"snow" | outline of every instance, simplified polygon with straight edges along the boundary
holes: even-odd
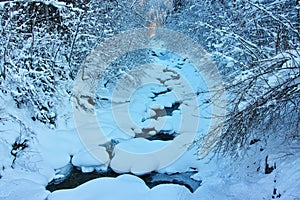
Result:
[[[295,159],[292,155],[297,156],[299,147],[290,144],[290,148],[286,148],[284,142],[275,137],[270,141],[270,145],[265,147],[263,153],[259,150],[264,144],[258,142],[250,148],[250,153],[241,160],[231,160],[227,157],[215,157],[211,158],[212,154],[202,160],[197,160],[197,148],[193,146],[181,156],[169,165],[161,168],[161,161],[159,157],[151,156],[138,156],[146,153],[159,151],[174,141],[150,141],[145,138],[135,138],[125,135],[114,148],[112,160],[108,157],[102,158],[107,161],[103,164],[97,160],[84,148],[79,137],[74,129],[64,127],[55,131],[39,128],[36,137],[30,144],[29,149],[19,153],[13,168],[10,167],[14,158],[10,153],[11,148],[10,144],[14,142],[19,135],[12,123],[7,123],[0,128],[10,130],[1,134],[0,148],[1,152],[0,156],[1,164],[6,168],[1,171],[0,188],[0,199],[10,200],[19,199],[44,199],[48,196],[48,200],[71,199],[96,199],[100,197],[104,199],[181,199],[271,199],[275,187],[284,199],[296,199],[300,197],[299,189],[300,183],[299,158]],[[163,184],[149,189],[141,179],[133,175],[122,175],[115,178],[98,178],[72,189],[58,190],[51,193],[44,188],[50,180],[63,178],[68,173],[70,161],[76,166],[80,167],[83,172],[90,172],[96,169],[105,170],[108,165],[118,172],[122,173],[129,172],[138,175],[157,170],[161,173],[173,174],[194,171],[198,172],[190,178],[197,180],[201,180],[203,184],[192,194],[186,187],[175,184]],[[111,134],[111,138],[117,139],[125,133],[120,130],[115,130],[110,123],[108,115],[103,115],[102,121]],[[181,119],[180,115],[181,111],[175,110],[172,116],[167,116],[164,129],[170,129]],[[264,159],[268,154],[270,165],[276,162],[277,168],[270,174],[264,174]],[[151,108],[162,108],[156,105],[164,105],[157,101]],[[99,146],[100,151],[107,155],[106,148]],[[129,157],[128,152],[134,153],[137,157]],[[133,131],[138,134],[142,130],[138,128]],[[103,113],[107,113],[110,109],[104,109]],[[147,116],[146,112],[142,117]],[[19,113],[20,118],[23,115]]]
[[[45,189],[44,186],[33,182],[26,179],[19,179],[15,180],[0,180],[0,189],[1,187],[0,194],[0,199],[5,200],[14,200],[12,199],[27,200],[29,199],[34,200],[40,200],[44,199],[48,196],[50,192]]]
[[[72,163],[74,166],[81,167],[85,172],[92,171],[93,171],[93,167],[98,166],[106,166],[109,161],[109,156],[104,147],[99,147],[96,149],[91,149],[88,151],[85,149],[82,150],[75,154],[72,158]],[[92,156],[94,150],[97,153],[99,153],[104,156],[102,157],[101,161]]]
[[[159,168],[160,164],[160,160],[154,155],[149,154],[154,151],[158,151],[165,146],[171,142],[163,141],[149,141],[143,138],[137,138],[124,142],[122,142],[115,147],[114,151],[114,155],[115,155],[111,161],[110,165],[113,170],[123,173],[125,172],[129,172],[140,175],[146,173],[150,173],[148,172],[154,171]]]
[[[65,166],[70,162],[71,158],[71,156],[75,155],[82,148],[83,148],[81,143],[75,131],[76,130],[58,130],[60,131],[56,131],[48,133],[40,134],[37,136],[36,147],[40,153],[43,158],[43,160],[45,160],[55,169],[61,168]]]
[[[125,151],[129,151],[131,152],[140,154],[147,153],[160,150],[160,149],[165,147],[165,146],[171,142],[167,141],[159,141],[161,140],[150,141],[146,139],[142,138],[136,138],[123,142],[122,142],[116,146],[116,150],[120,150],[121,149]]]
[[[23,180],[27,180],[32,182],[33,183],[38,184],[42,186],[46,186],[48,184],[49,180],[44,174],[43,176],[43,172],[38,173],[35,171],[27,171],[21,168],[16,168],[14,169],[7,169],[3,175],[2,180],[12,181]],[[53,175],[53,172],[52,173]]]
[[[142,198],[151,200],[156,199],[191,199],[195,200],[202,199],[243,199],[247,200],[256,199],[272,199],[274,188],[276,188],[277,194],[280,194],[283,199],[296,199],[300,197],[299,188],[300,184],[299,180],[300,174],[299,168],[297,167],[300,163],[300,158],[292,161],[287,157],[283,159],[275,172],[270,174],[265,174],[262,172],[257,172],[256,169],[249,169],[249,165],[253,164],[254,160],[258,160],[259,151],[252,156],[248,156],[247,159],[238,160],[238,165],[232,165],[232,161],[226,161],[226,158],[216,158],[210,159],[209,157],[203,160],[198,162],[198,168],[199,172],[195,175],[193,175],[193,179],[199,180],[203,181],[200,187],[192,194],[186,187],[175,184],[162,184],[149,189],[142,180],[132,175],[122,175],[115,178],[101,178],[90,181],[74,189],[56,191],[50,194],[48,198],[52,200],[67,199],[77,199],[78,196],[86,195],[79,199],[94,199],[100,196],[106,199],[127,199],[131,198],[136,199]],[[274,150],[275,146],[269,148],[273,149],[274,155],[278,155]],[[244,176],[245,172],[249,175]],[[116,187],[118,192],[114,191]],[[181,163],[185,162],[181,159]],[[265,164],[261,163],[262,167]]]
[[[46,4],[46,5],[50,5],[49,4],[54,6],[60,9],[66,6],[66,3],[61,1],[52,0],[49,0],[42,2]]]
[[[114,149],[114,155],[111,161],[110,165],[116,172],[130,172],[136,174],[143,174],[160,169],[168,165],[181,156],[184,150],[183,146],[188,145],[192,140],[197,131],[198,121],[198,114],[197,104],[192,94],[194,90],[205,87],[201,77],[194,75],[195,70],[191,65],[187,63],[182,71],[178,69],[162,67],[161,65],[153,66],[143,66],[139,69],[128,74],[124,78],[120,80],[114,91],[112,98],[118,105],[113,105],[112,111],[118,127],[122,127],[122,131],[131,137],[142,131],[142,128],[154,129],[147,134],[153,135],[162,130],[167,130],[171,132],[178,132],[180,135],[175,138],[172,143],[161,141],[150,141],[140,138],[134,138],[124,142],[120,142]],[[176,61],[173,65],[176,66],[178,61],[178,56],[157,50],[156,54],[162,56],[157,58],[157,62],[166,65],[171,63],[168,59]],[[164,108],[170,108],[177,102],[182,102],[180,106],[180,111],[175,110],[171,113],[160,116],[160,112],[164,112]],[[124,85],[128,84],[127,76],[131,79],[139,80],[139,85],[134,84],[130,85],[125,89]],[[104,124],[109,123],[104,121],[109,118],[104,118],[101,119]],[[171,152],[170,148],[175,148],[178,145],[179,150],[174,149]],[[140,73],[140,77],[136,77],[136,71]],[[200,84],[188,84],[191,82],[198,82]],[[182,117],[185,112],[190,115]],[[171,162],[162,161],[162,158]],[[163,143],[165,148],[160,148]],[[161,85],[162,81],[166,85]],[[131,90],[138,88],[134,92]],[[131,121],[124,120],[129,118]],[[191,138],[190,142],[186,139]],[[178,156],[174,155],[178,152]],[[180,75],[185,75],[189,78]]]
[[[0,167],[3,168],[3,167],[5,168],[9,167],[13,160],[13,156],[11,155],[10,154],[10,150],[11,146],[8,144],[2,143],[0,140],[0,153],[1,151],[0,158]],[[3,169],[0,169],[0,173],[1,171]]]
[[[144,196],[149,189],[142,180],[137,177],[130,175],[122,175],[116,178],[101,178],[90,181],[74,189],[68,190],[64,190],[56,191],[52,193],[48,196],[48,200],[70,200],[79,199],[84,200],[101,198],[102,199],[143,199],[148,197]]]
[[[124,76],[119,82],[112,94],[105,96],[109,100],[96,108],[97,122],[90,120],[89,116],[81,116],[83,120],[74,125],[69,99],[62,99],[61,112],[57,119],[62,119],[55,130],[50,130],[31,121],[26,109],[17,109],[11,104],[12,100],[1,96],[0,103],[5,109],[5,114],[9,113],[16,118],[10,117],[9,121],[0,124],[0,199],[10,200],[19,199],[46,199],[50,200],[85,199],[196,199],[271,199],[275,189],[284,199],[295,199],[300,198],[300,170],[299,147],[280,141],[275,136],[268,146],[259,143],[249,148],[249,154],[244,156],[242,160],[234,160],[230,157],[212,157],[211,149],[202,149],[202,155],[209,155],[202,160],[198,160],[197,147],[190,144],[193,140],[201,138],[207,131],[213,122],[202,116],[209,116],[212,108],[201,104],[202,99],[210,99],[209,95],[195,96],[195,92],[207,90],[206,82],[189,61],[185,61],[176,54],[160,50],[154,50],[158,56],[154,58],[154,62],[160,65],[141,66],[145,75],[136,82],[138,74],[123,72]],[[73,189],[58,190],[51,193],[44,188],[53,179],[62,179],[68,176],[72,165],[79,168],[85,173],[97,170],[105,171],[109,166],[117,173],[130,173],[135,175],[124,174],[115,178],[100,178],[92,180]],[[179,174],[187,172],[198,172],[190,179],[203,181],[200,187],[192,194],[185,186],[175,184],[162,184],[150,189],[138,175],[143,175],[155,171],[166,174]],[[148,140],[147,137],[155,135],[161,131],[165,131],[176,136],[172,141]],[[269,164],[277,163],[277,168],[270,174],[263,174],[265,156],[269,156]],[[29,139],[28,147],[23,150],[14,150],[15,158],[11,152],[13,143]],[[278,84],[278,76],[272,76],[267,78],[270,85]],[[175,104],[180,103],[179,108],[174,110],[170,113],[161,113]],[[47,1],[58,7],[64,7],[66,4],[55,1]],[[237,78],[245,80],[251,71],[247,71]],[[19,131],[22,123],[26,126],[26,133]],[[239,105],[239,109],[243,109],[248,102],[244,101]],[[288,68],[292,61],[288,61],[281,67]],[[226,66],[230,67],[234,66],[234,61],[230,60]],[[99,130],[103,132],[105,136],[99,136]],[[287,75],[289,71],[283,71],[282,75]],[[264,152],[260,151],[261,146],[264,146]],[[147,134],[145,128],[151,129]],[[91,146],[87,145],[86,141],[90,142]],[[300,62],[298,57],[295,61]]]
[[[186,187],[172,184],[166,184],[162,185],[149,189],[141,179],[132,175],[122,175],[116,178],[101,178],[90,181],[74,189],[70,190],[64,190],[56,191],[52,193],[48,196],[48,200],[74,200],[79,199],[84,200],[93,199],[97,199],[101,197],[101,199],[110,199],[114,200],[121,199],[141,199],[150,200],[159,199],[174,200],[178,199],[179,200],[190,199],[191,194]]]

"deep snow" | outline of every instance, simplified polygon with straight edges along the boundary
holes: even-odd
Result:
[[[298,142],[290,143],[279,136],[270,136],[269,142],[259,141],[249,147],[246,154],[236,160],[228,156],[215,155],[211,152],[208,156],[201,160],[197,160],[197,146],[192,146],[177,160],[166,167],[158,168],[159,162],[156,158],[135,161],[123,156],[122,153],[130,151],[139,154],[158,150],[172,141],[149,141],[145,138],[137,138],[133,136],[141,134],[141,129],[129,127],[133,134],[124,134],[124,130],[116,130],[110,107],[103,104],[98,108],[99,122],[103,127],[108,138],[116,140],[116,145],[113,149],[112,159],[108,154],[106,148],[100,146],[98,150],[103,151],[103,155],[107,155],[105,162],[98,162],[85,148],[78,136],[72,120],[72,108],[67,102],[61,105],[61,121],[57,129],[51,130],[30,120],[26,108],[19,110],[12,104],[9,96],[1,95],[1,105],[5,109],[1,125],[0,154],[1,173],[0,186],[0,199],[10,200],[21,199],[41,200],[46,198],[50,200],[67,199],[126,199],[196,199],[267,199],[275,198],[290,199],[299,199],[300,178],[300,163]],[[106,170],[108,166],[120,173],[130,172],[138,175],[157,170],[158,172],[172,174],[193,171],[198,172],[190,178],[201,181],[201,186],[192,194],[186,187],[175,184],[162,184],[151,189],[144,184],[143,180],[134,175],[125,174],[114,178],[99,178],[88,182],[73,189],[59,190],[51,193],[44,188],[51,180],[62,178],[68,173],[62,169],[70,163],[79,168],[84,172],[90,172],[94,170]],[[139,89],[132,97],[133,103],[129,106],[133,112],[132,119],[142,124],[147,124],[155,114],[151,111],[164,107],[171,107],[174,102],[179,100],[170,92],[163,93],[167,89],[156,84]],[[194,90],[200,90],[205,86],[198,75],[188,70],[194,70],[188,62],[184,63],[174,55],[160,52],[162,56],[157,61],[167,65],[176,60],[171,68],[191,82]],[[178,122],[181,118],[179,109],[159,118],[165,118],[166,122],[162,129],[172,134],[178,131]],[[11,154],[12,144],[16,141],[24,141],[28,139],[28,148],[14,150],[16,157]],[[277,167],[269,174],[265,174],[266,156],[268,156],[268,165]],[[202,133],[209,121],[202,121],[197,134]],[[19,132],[20,126],[25,127],[28,132]],[[203,101],[204,96],[198,96],[196,101]],[[209,107],[203,107],[202,112],[209,112]],[[181,68],[176,68],[179,61]],[[155,94],[160,94],[153,98]]]

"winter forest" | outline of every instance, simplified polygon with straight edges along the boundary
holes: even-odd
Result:
[[[94,199],[205,200],[210,199],[225,200],[279,199],[300,200],[300,0],[121,0],[12,0],[0,2],[0,200],[89,200]]]

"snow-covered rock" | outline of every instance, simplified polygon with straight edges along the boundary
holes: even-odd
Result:
[[[171,142],[165,141],[150,141],[146,139],[142,138],[137,138],[128,141],[119,143],[114,150],[114,156],[111,161],[110,165],[112,169],[118,172],[124,173],[125,172],[130,172],[136,174],[141,174],[148,173],[155,170],[159,168],[161,164],[160,159],[151,153],[158,151],[163,148]]]

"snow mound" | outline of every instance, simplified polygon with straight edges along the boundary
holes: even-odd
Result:
[[[101,198],[102,199],[116,200],[125,199],[140,199],[151,200],[158,199],[173,200],[177,200],[190,199],[191,194],[186,187],[173,184],[166,184],[154,187],[155,188],[150,189],[146,186],[143,180],[139,178],[132,175],[122,175],[115,178],[99,178],[88,182],[76,188],[68,190],[59,190],[52,193],[48,196],[48,200],[74,200],[78,199],[82,200],[97,199]]]
[[[83,150],[75,154],[72,159],[72,163],[74,166],[81,167],[82,171],[88,172],[93,171],[93,167],[100,166],[104,166],[105,169],[109,160],[109,156],[105,148],[103,147],[98,147],[97,149],[93,149],[89,151],[85,150]],[[101,154],[101,161],[97,159],[91,154],[96,153]]]
[[[167,141],[150,141],[146,139],[142,138],[135,138],[128,141],[121,143],[115,146],[114,152],[114,156],[111,161],[110,165],[113,170],[122,173],[126,172],[130,172],[136,174],[142,174],[150,172],[156,170],[160,166],[160,162],[158,158],[153,155],[148,153],[161,149],[170,143]]]
[[[123,175],[116,178],[101,178],[95,179],[84,184],[76,188],[69,190],[59,190],[52,193],[48,196],[48,200],[71,200],[82,199],[80,200],[97,199],[144,199],[144,195],[150,190],[141,179],[131,175]]]

